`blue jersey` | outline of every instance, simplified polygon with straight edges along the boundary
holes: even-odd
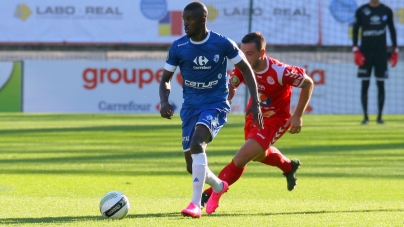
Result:
[[[184,101],[183,108],[203,108],[208,106],[213,107],[220,107],[230,109],[227,101],[228,93],[227,59],[231,60],[231,62],[235,64],[241,61],[244,56],[237,46],[235,42],[226,37],[209,30],[207,37],[202,41],[198,42],[192,41],[189,37],[185,36],[173,42],[169,50],[167,60],[164,68],[169,71],[174,72],[179,65],[182,76],[183,97]]]

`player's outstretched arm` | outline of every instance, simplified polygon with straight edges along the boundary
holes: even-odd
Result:
[[[162,76],[159,88],[160,104],[160,111],[161,117],[169,119],[173,116],[174,110],[173,112],[173,108],[171,105],[168,101],[171,89],[171,80],[173,76],[174,72],[169,72],[171,71],[164,70]]]
[[[291,125],[288,131],[292,134],[298,133],[301,131],[302,123],[302,116],[308,104],[313,92],[314,86],[313,80],[308,76],[305,73],[305,78],[303,84],[300,86],[301,90],[299,100],[296,109],[293,114],[291,118],[286,122],[285,126],[289,125],[290,124]]]
[[[249,90],[252,100],[252,105],[247,111],[246,115],[252,114],[253,116],[253,124],[259,128],[263,128],[263,119],[260,107],[260,101],[258,95],[258,91],[256,79],[255,79],[253,70],[252,69],[248,62],[244,59],[243,60],[236,64],[234,65],[242,72],[244,79],[244,80]]]

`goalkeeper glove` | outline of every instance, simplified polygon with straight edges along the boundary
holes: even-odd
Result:
[[[354,60],[355,64],[359,66],[363,66],[364,62],[365,62],[365,58],[361,52],[359,50],[358,46],[354,46],[353,49],[354,56]]]
[[[390,59],[391,67],[395,67],[396,63],[397,65],[398,59],[398,54],[399,50],[397,46],[396,48],[395,46],[394,51],[391,56]]]

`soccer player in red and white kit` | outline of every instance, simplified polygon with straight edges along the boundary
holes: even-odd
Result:
[[[287,131],[293,134],[301,132],[302,123],[302,116],[310,100],[314,86],[312,79],[306,75],[304,68],[288,65],[270,57],[266,53],[266,41],[262,34],[258,32],[253,32],[244,36],[242,40],[241,48],[253,70],[256,78],[261,101],[260,105],[264,121],[264,127],[260,129],[254,125],[251,116],[246,116],[244,132],[245,134],[245,143],[238,151],[228,165],[224,167],[218,176],[221,180],[225,181],[230,185],[234,183],[240,178],[244,171],[248,162],[252,160],[260,162],[264,164],[277,167],[282,170],[287,180],[287,187],[289,191],[293,190],[296,184],[296,178],[295,173],[300,165],[300,159],[291,160],[284,156],[277,148],[272,145]],[[234,69],[231,74],[229,99],[231,100],[239,85],[244,82],[243,75],[238,69]],[[206,206],[206,212],[209,214],[215,211],[218,206],[220,196],[211,196],[212,191],[210,188],[204,191],[203,200],[209,197]],[[290,106],[292,91],[292,87],[296,87],[301,88],[300,97],[296,108],[292,116],[290,113]],[[247,108],[252,104],[250,98]]]
[[[389,59],[392,68],[398,63],[398,56],[399,50],[397,45],[396,30],[393,21],[394,17],[393,12],[389,7],[383,4],[378,0],[370,0],[368,4],[364,4],[356,10],[355,17],[355,21],[353,27],[353,43],[354,61],[357,66],[358,64],[358,78],[361,79],[361,101],[364,117],[362,124],[368,124],[369,120],[368,113],[368,91],[370,83],[370,78],[373,67],[374,69],[378,91],[378,107],[377,124],[383,124],[382,114],[385,98],[385,87],[384,83],[388,76],[388,70],[387,63],[388,59],[386,39],[386,27],[388,27],[393,48],[393,51]],[[358,40],[360,27],[361,29],[361,43],[359,48],[358,46]]]

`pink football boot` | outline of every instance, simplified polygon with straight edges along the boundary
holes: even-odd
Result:
[[[223,188],[221,192],[219,193],[217,193],[213,191],[208,201],[206,206],[206,210],[207,214],[211,214],[211,213],[215,212],[216,209],[219,205],[219,201],[221,196],[226,192],[227,192],[228,188],[228,183],[224,181],[223,182]]]
[[[201,211],[200,207],[192,202],[185,208],[181,212],[183,216],[188,216],[194,218],[200,218],[201,216]]]

